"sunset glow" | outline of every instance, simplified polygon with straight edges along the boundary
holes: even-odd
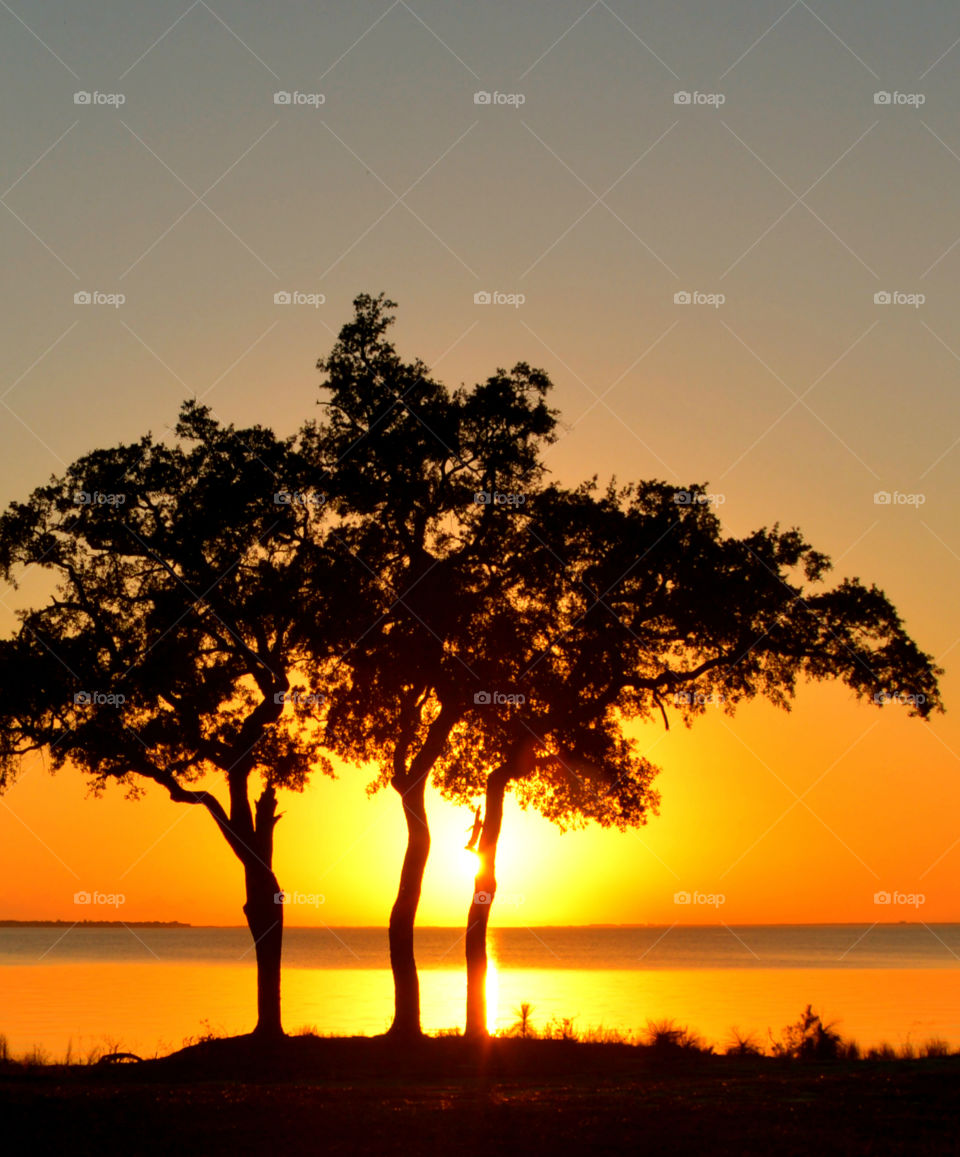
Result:
[[[960,518],[960,10],[956,0],[764,0],[293,3],[0,0],[0,250],[0,767],[0,1117],[39,1154],[104,1140],[102,1153],[312,1157],[319,1137],[334,1152],[549,1157],[647,1145],[651,1152],[811,1152],[858,1157],[946,1151],[960,1064]]]

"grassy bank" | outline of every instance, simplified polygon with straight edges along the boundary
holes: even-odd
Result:
[[[247,1038],[208,1040],[166,1057],[140,1063],[61,1066],[6,1066],[0,1077],[0,1105],[5,1135],[36,1153],[178,1155],[411,1154],[555,1155],[570,1153],[709,1154],[713,1157],[771,1154],[927,1155],[960,1153],[960,1057],[821,1061],[707,1053],[691,1049],[539,1039],[495,1039],[480,1047],[451,1035],[403,1049],[383,1039],[304,1036],[290,1037],[266,1053]]]

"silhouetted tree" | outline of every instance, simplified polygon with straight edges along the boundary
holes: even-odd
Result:
[[[219,425],[205,408],[188,402],[183,409],[174,446],[151,439],[88,454],[24,503],[14,503],[0,520],[0,569],[9,580],[31,567],[51,574],[57,590],[43,606],[21,613],[19,630],[0,647],[0,774],[9,773],[31,749],[46,752],[55,768],[72,763],[87,773],[98,791],[114,780],[136,797],[150,781],[162,787],[173,801],[206,808],[245,871],[245,918],[255,944],[258,975],[258,1035],[281,1036],[280,983],[283,906],[272,864],[277,788],[301,789],[311,770],[331,771],[320,749],[319,689],[301,684],[297,665],[308,652],[314,660],[351,625],[361,576],[325,532],[323,496],[311,490],[297,444],[258,427],[241,430]],[[210,773],[224,776],[226,800],[198,782]],[[260,778],[264,786],[253,804],[249,786]]]
[[[355,318],[342,328],[333,350],[317,364],[325,372],[326,416],[315,431],[318,456],[343,521],[337,535],[364,567],[378,590],[379,618],[342,658],[343,681],[332,692],[325,741],[333,752],[349,761],[375,761],[382,770],[375,787],[390,783],[400,796],[407,830],[407,845],[388,931],[396,997],[392,1035],[415,1036],[420,1033],[419,987],[414,950],[414,925],[430,843],[424,793],[432,768],[466,715],[480,681],[474,662],[485,653],[484,628],[492,606],[505,599],[518,568],[502,524],[524,519],[523,500],[540,478],[539,449],[551,438],[555,419],[543,400],[550,384],[545,375],[522,363],[471,388],[452,392],[432,378],[423,362],[403,363],[386,337],[394,302],[362,294],[355,301]]]
[[[817,590],[831,564],[795,530],[763,529],[741,538],[726,537],[702,487],[680,491],[662,482],[643,482],[597,497],[589,485],[572,494],[552,487],[532,497],[536,516],[524,529],[529,540],[523,581],[510,588],[511,605],[498,608],[501,629],[489,642],[502,699],[475,707],[470,729],[437,770],[443,792],[461,803],[485,795],[485,816],[478,846],[479,865],[467,922],[467,1033],[485,1034],[486,934],[496,887],[495,864],[505,792],[513,786],[523,806],[531,805],[562,826],[589,820],[623,828],[643,823],[658,801],[650,785],[657,770],[638,754],[623,725],[675,712],[688,726],[713,703],[731,715],[742,702],[758,696],[788,710],[799,678],[841,680],[860,697],[879,703],[898,698],[923,719],[941,709],[936,666],[912,641],[883,591],[850,578],[829,590]]]

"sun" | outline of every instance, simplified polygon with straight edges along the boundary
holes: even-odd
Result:
[[[477,853],[464,847],[459,850],[458,855],[458,860],[461,871],[464,878],[471,881],[475,878],[479,868],[479,857]]]

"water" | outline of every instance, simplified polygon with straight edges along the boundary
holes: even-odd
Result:
[[[651,1019],[673,1017],[721,1045],[732,1027],[775,1035],[809,1003],[862,1045],[920,1043],[935,1035],[960,1048],[960,925],[873,925],[498,928],[491,931],[492,987],[496,993],[492,1019],[497,1027],[508,1028],[521,1001],[534,1005],[533,1023],[574,1016],[577,1028],[604,1027],[633,1033]],[[81,1054],[107,1041],[143,1055],[166,1051],[209,1029],[227,1033],[250,1031],[254,1012],[254,962],[249,935],[243,928],[15,928],[0,928],[0,1028],[16,1053],[38,1046],[58,1058],[70,1047]],[[288,1030],[307,1025],[332,1033],[376,1033],[388,1026],[393,1002],[385,930],[291,928],[285,933],[284,1016]],[[417,934],[425,1029],[432,1031],[463,1025],[464,983],[462,929],[420,929]]]

